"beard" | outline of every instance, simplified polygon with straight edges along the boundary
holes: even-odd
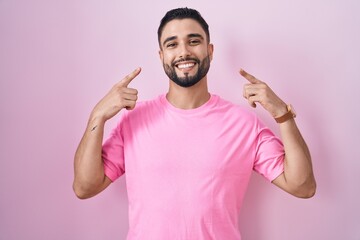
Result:
[[[172,63],[171,66],[163,62],[163,67],[166,74],[169,78],[171,80],[178,85],[185,88],[193,86],[206,76],[210,67],[210,58],[208,54],[201,62],[198,58],[189,58],[191,57],[181,59]],[[198,66],[198,70],[197,71],[193,76],[188,76],[190,75],[186,72],[184,77],[179,77],[177,74],[175,69],[176,67],[175,65],[183,61],[195,61]]]

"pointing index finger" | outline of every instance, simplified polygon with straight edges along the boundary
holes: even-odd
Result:
[[[246,72],[245,70],[241,69],[240,70],[240,74],[245,78],[251,83],[255,84],[257,83],[261,83],[261,81],[256,78],[252,75]]]
[[[136,68],[133,72],[129,74],[119,82],[121,85],[127,87],[132,80],[141,72],[141,68],[139,67],[137,68]]]

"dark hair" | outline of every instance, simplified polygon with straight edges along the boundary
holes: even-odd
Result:
[[[186,8],[179,8],[168,11],[162,19],[159,26],[158,31],[158,38],[159,46],[161,47],[160,39],[162,34],[163,29],[167,23],[173,20],[178,19],[192,19],[198,22],[206,33],[207,40],[208,44],[210,41],[209,26],[197,10],[185,7]]]

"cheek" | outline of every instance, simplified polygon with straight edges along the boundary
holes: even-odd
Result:
[[[162,51],[160,54],[160,59],[162,62],[163,63],[167,63],[171,62],[171,55],[167,52]]]
[[[173,58],[167,54],[164,54],[163,57],[163,63],[171,65],[171,64],[173,60]]]

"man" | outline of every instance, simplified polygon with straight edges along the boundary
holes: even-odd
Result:
[[[207,75],[213,55],[213,46],[210,42],[210,36],[207,23],[196,10],[185,8],[170,10],[162,20],[158,29],[159,53],[165,72],[169,78],[169,92],[153,100],[136,104],[138,91],[127,86],[140,73],[141,69],[136,69],[113,87],[110,91],[93,109],[86,130],[75,155],[75,166],[74,191],[79,198],[89,198],[104,190],[109,184],[125,173],[129,202],[129,228],[128,239],[241,239],[238,227],[238,217],[243,198],[252,170],[256,171],[277,186],[295,196],[303,198],[313,197],[316,187],[309,150],[295,123],[293,109],[285,103],[263,82],[241,69],[239,73],[250,82],[244,86],[243,94],[251,106],[262,105],[279,124],[283,143],[250,112],[208,92],[207,83]],[[105,122],[124,108],[128,109],[120,117],[118,125],[104,144],[102,142]]]

